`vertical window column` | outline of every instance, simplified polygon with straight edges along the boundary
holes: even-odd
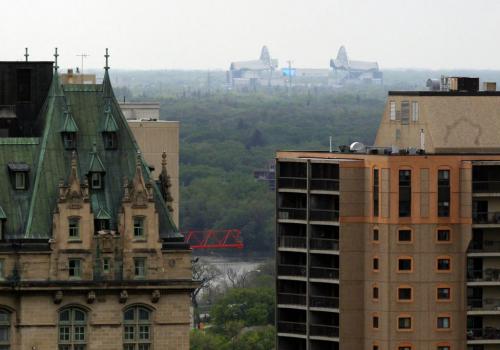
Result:
[[[411,215],[411,170],[400,170],[399,173],[399,217],[410,217]]]
[[[379,214],[379,170],[374,168],[373,173],[373,216],[378,218]]]
[[[438,173],[438,217],[449,217],[450,215],[450,170],[439,170]]]

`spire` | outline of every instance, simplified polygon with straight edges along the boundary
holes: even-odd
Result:
[[[108,52],[108,48],[106,48],[106,52],[104,56],[105,57],[105,61],[106,63],[104,68],[107,72],[110,69],[108,60],[110,56]]]
[[[25,59],[25,61],[28,62],[28,56],[29,58],[28,49],[26,46],[25,51],[25,55],[24,53]]]
[[[56,46],[54,56],[55,59],[54,62],[54,69],[57,74],[57,72],[59,67],[58,64],[58,59],[59,55],[58,53],[58,49]]]

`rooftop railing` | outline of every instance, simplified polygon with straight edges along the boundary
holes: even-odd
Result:
[[[278,275],[287,276],[294,276],[305,277],[306,275],[306,266],[304,265],[299,265],[283,264],[279,264],[278,267]]]
[[[309,328],[310,335],[312,336],[333,337],[338,337],[339,335],[339,327],[337,326],[326,325],[316,324],[311,324]]]
[[[473,223],[476,224],[500,224],[500,212],[473,212]]]
[[[310,239],[310,249],[323,250],[331,250],[338,251],[339,249],[339,241],[334,239],[318,238],[314,237]]]
[[[293,236],[283,235],[279,237],[279,247],[290,248],[306,248],[307,244],[307,240],[306,237],[298,236]]]
[[[310,277],[313,278],[334,279],[338,279],[339,277],[339,269],[337,268],[317,267],[310,267]]]
[[[305,322],[295,322],[279,321],[277,325],[278,327],[278,332],[281,333],[289,333],[302,334],[306,334],[306,329],[307,327]]]

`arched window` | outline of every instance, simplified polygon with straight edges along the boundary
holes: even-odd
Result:
[[[87,340],[86,331],[87,319],[86,312],[77,308],[67,308],[59,312],[59,350],[86,350],[86,338]]]
[[[2,309],[0,309],[0,350],[8,350],[11,348],[10,345],[10,330],[11,326],[10,322],[11,316],[10,312]]]
[[[149,309],[140,306],[136,306],[127,309],[124,313],[124,330],[123,337],[124,345],[123,350],[151,350],[152,348],[151,341],[152,343],[151,313]]]

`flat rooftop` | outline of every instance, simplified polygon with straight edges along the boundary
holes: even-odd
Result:
[[[390,96],[500,96],[500,91],[389,91],[388,94]]]

